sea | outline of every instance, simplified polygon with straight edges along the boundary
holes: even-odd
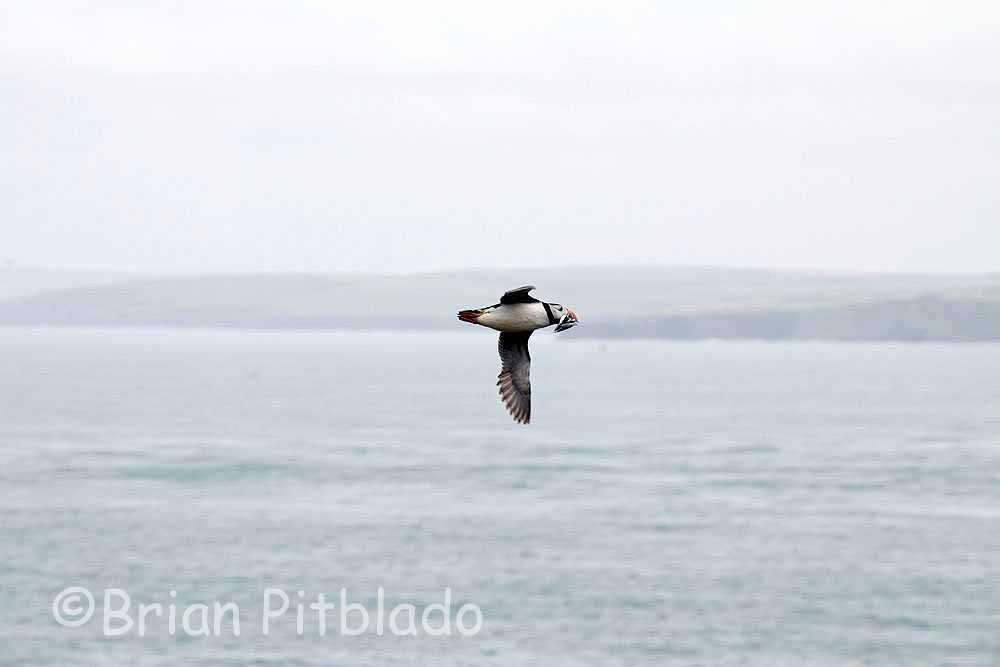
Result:
[[[585,325],[566,333],[537,332],[532,338],[533,415],[530,426],[514,424],[498,400],[496,338],[487,329],[465,328],[453,332],[204,330],[159,328],[0,327],[0,665],[707,665],[1000,665],[1000,345],[604,340],[576,336]]]

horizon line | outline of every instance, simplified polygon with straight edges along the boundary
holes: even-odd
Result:
[[[104,273],[165,278],[273,276],[341,276],[364,277],[404,277],[446,275],[451,274],[532,271],[587,270],[600,269],[609,270],[656,270],[720,271],[853,276],[932,277],[1000,277],[1000,270],[967,272],[926,270],[862,269],[802,267],[779,267],[755,265],[732,265],[690,264],[638,261],[593,263],[589,262],[552,265],[494,266],[478,266],[426,269],[397,272],[381,272],[368,269],[241,269],[235,270],[139,268],[131,267],[110,267],[79,265],[73,266],[57,266],[33,264],[20,264],[9,261],[0,265],[0,272],[13,271]]]

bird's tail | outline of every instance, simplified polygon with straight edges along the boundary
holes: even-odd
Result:
[[[467,310],[462,310],[458,312],[458,319],[465,322],[476,323],[477,319],[484,314],[484,311],[479,309],[471,309]]]

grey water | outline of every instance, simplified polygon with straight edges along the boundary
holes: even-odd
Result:
[[[1000,663],[1000,346],[985,344],[860,344],[571,340],[573,333],[532,337],[533,424],[514,425],[496,397],[497,345],[489,331],[470,328],[451,333],[291,332],[0,327],[0,663],[17,665],[991,665]],[[344,587],[352,599],[372,609],[380,586],[388,607],[404,601],[423,609],[451,590],[453,605],[478,604],[484,622],[476,635],[319,635],[312,616],[297,633],[293,611],[275,620],[271,635],[261,633],[262,594],[268,588],[334,599]],[[133,604],[235,602],[239,607],[243,633],[204,637],[167,633],[165,618],[152,618],[146,635],[103,636],[100,611],[83,627],[63,627],[53,619],[53,599],[68,586],[127,591]]]

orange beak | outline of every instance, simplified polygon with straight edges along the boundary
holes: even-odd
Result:
[[[566,313],[559,321],[556,325],[554,332],[558,333],[574,327],[579,323],[575,313],[571,309],[566,309]]]

